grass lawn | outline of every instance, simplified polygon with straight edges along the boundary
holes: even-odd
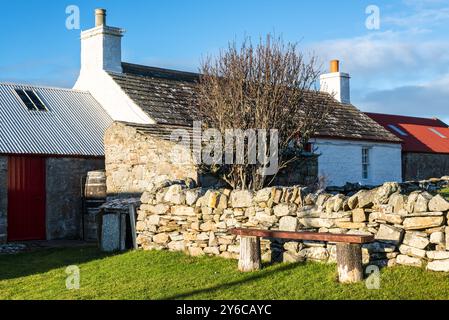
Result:
[[[448,199],[449,199],[449,188],[445,188],[445,189],[440,190],[440,194],[441,194]]]
[[[295,264],[279,264],[268,266],[262,270],[251,274],[243,274],[237,271],[236,261],[212,257],[195,258],[172,252],[149,252],[137,251],[114,255],[101,254],[96,248],[74,248],[47,250],[0,257],[0,299],[449,299],[449,274],[428,272],[418,268],[398,267],[381,270],[381,288],[377,290],[367,290],[364,283],[353,285],[341,285],[336,282],[336,266],[317,263]],[[69,265],[76,265],[80,267],[81,281],[79,290],[67,290],[65,286],[66,273],[65,268]]]

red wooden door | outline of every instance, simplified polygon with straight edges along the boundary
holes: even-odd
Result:
[[[45,158],[41,157],[10,156],[8,162],[8,240],[13,241],[36,240],[46,240],[46,228],[45,215],[46,199]]]

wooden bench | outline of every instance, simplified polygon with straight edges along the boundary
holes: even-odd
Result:
[[[261,255],[260,238],[321,241],[336,243],[337,265],[339,282],[346,283],[351,283],[358,282],[363,280],[363,274],[361,244],[374,242],[374,237],[365,235],[334,234],[328,233],[306,232],[294,232],[270,230],[248,229],[236,228],[229,231],[233,234],[241,236],[239,264],[239,270],[243,272],[255,271],[261,269]]]

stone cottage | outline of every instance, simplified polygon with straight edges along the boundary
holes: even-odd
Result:
[[[0,83],[0,242],[32,240],[79,239],[82,234],[82,179],[88,171],[104,168],[103,134],[106,128],[111,124],[112,120],[100,105],[88,92],[47,87]]]
[[[96,27],[81,33],[81,68],[80,75],[74,88],[89,91],[115,121],[137,125],[166,125],[191,126],[195,118],[195,107],[192,102],[195,92],[195,84],[198,80],[199,74],[138,65],[122,62],[121,55],[121,41],[124,31],[119,28],[111,27],[106,24],[106,11],[99,8],[96,12]],[[341,185],[347,182],[359,182],[363,184],[379,184],[383,181],[401,180],[401,140],[350,104],[349,93],[349,75],[340,72],[334,61],[332,72],[323,76],[321,80],[321,89],[324,94],[329,96],[328,102],[334,111],[332,116],[321,132],[317,133],[312,142],[320,157],[318,159],[318,173],[325,177],[328,184]],[[145,177],[153,176],[155,172],[145,172],[145,166],[139,165],[135,168],[124,169],[123,164],[120,172],[110,172],[117,170],[118,166],[110,166],[108,172],[108,186],[111,192],[133,193]],[[125,182],[125,170],[139,173],[139,175]],[[106,154],[106,166],[113,162]],[[114,147],[106,146],[106,150],[114,150]],[[169,178],[179,178],[175,173]],[[175,167],[170,172],[179,172]],[[123,186],[118,187],[120,179]],[[130,150],[133,155],[135,150]]]

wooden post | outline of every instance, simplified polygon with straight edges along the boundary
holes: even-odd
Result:
[[[249,272],[261,269],[261,258],[260,237],[241,237],[240,244],[240,256],[238,266],[239,270],[243,272]]]
[[[340,283],[354,283],[358,282],[363,281],[362,253],[360,244],[341,243],[337,243],[336,245],[337,253],[337,258],[338,278]]]

